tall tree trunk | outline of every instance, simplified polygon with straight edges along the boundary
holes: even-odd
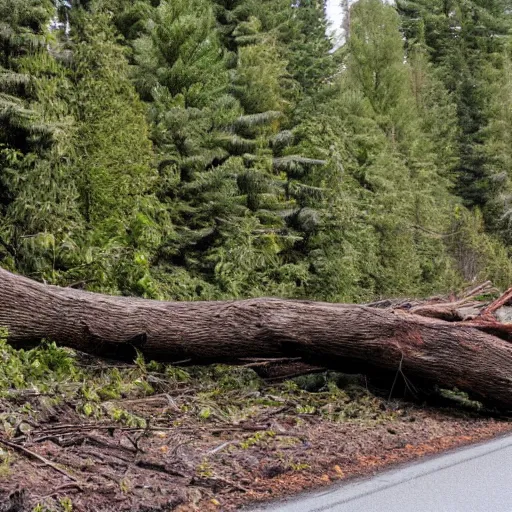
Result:
[[[462,322],[450,322],[403,312],[383,310],[362,306],[261,298],[226,302],[165,302],[123,297],[116,297],[45,285],[0,269],[0,326],[7,327],[9,340],[19,346],[48,338],[59,344],[93,354],[127,357],[137,348],[148,358],[170,361],[190,358],[193,362],[220,361],[227,362],[246,357],[301,357],[306,361],[337,369],[374,372],[383,371],[399,372],[412,382],[419,380],[467,391],[484,402],[508,409],[512,408],[512,343],[498,336],[482,331],[487,325]]]

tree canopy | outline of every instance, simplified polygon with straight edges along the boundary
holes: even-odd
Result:
[[[112,293],[185,300],[273,296],[340,301],[361,301],[388,295],[425,295],[489,277],[502,287],[512,282],[511,245],[512,73],[510,38],[512,4],[505,0],[399,0],[394,7],[380,0],[361,0],[345,7],[345,43],[337,49],[329,39],[324,1],[310,0],[99,0],[63,2],[24,0],[0,0],[0,265],[50,283]]]

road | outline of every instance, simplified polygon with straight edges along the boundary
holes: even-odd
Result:
[[[381,473],[374,477],[341,485],[263,507],[249,509],[253,512],[450,512],[512,512],[512,436],[506,436],[486,443],[455,451]]]

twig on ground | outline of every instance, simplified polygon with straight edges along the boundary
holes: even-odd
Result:
[[[263,380],[270,382],[274,381],[285,380],[297,377],[304,375],[307,375],[315,373],[321,373],[327,371],[327,368],[322,367],[318,367],[314,369],[305,369],[301,371],[289,374],[280,375],[273,377],[264,377]]]
[[[70,489],[77,488],[78,490],[82,490],[81,486],[75,482],[71,482],[73,483],[68,483],[61,486],[57,488],[51,493],[40,497],[39,499],[41,500],[51,498],[56,496],[62,492]]]
[[[197,485],[203,487],[212,487],[215,483],[220,483],[227,487],[229,487],[235,490],[240,491],[245,493],[248,492],[248,489],[243,487],[228,479],[216,476],[205,478],[193,478],[191,485]]]
[[[263,366],[267,366],[271,364],[277,363],[288,362],[295,362],[303,359],[300,357],[288,358],[287,356],[282,358],[241,358],[240,361],[253,361],[251,362],[240,366],[245,368],[249,368]]]
[[[6,446],[18,451],[28,456],[41,462],[45,465],[50,467],[61,474],[72,480],[82,489],[82,486],[78,483],[78,479],[64,470],[57,466],[56,464],[42,456],[22,446],[15,443],[10,442],[0,437],[0,442]]]
[[[226,442],[225,442],[213,449],[208,451],[207,454],[208,455],[212,455],[221,451],[228,446],[237,443],[237,441],[228,441]]]
[[[163,464],[156,462],[148,460],[139,460],[134,464],[138,467],[149,470],[161,472],[172,476],[176,476],[182,478],[190,478],[190,476],[181,472],[168,467]]]

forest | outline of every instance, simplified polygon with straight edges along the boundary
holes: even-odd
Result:
[[[512,0],[342,0],[343,21],[336,40],[322,0],[0,0],[0,512],[108,511],[115,499],[117,511],[219,511],[363,474],[380,467],[510,431],[512,334],[512,282]]]
[[[510,2],[503,0],[433,0],[399,1],[395,7],[373,0],[363,0],[353,5],[345,18],[346,42],[335,50],[327,35],[323,1],[272,0],[107,0],[78,1],[0,0],[0,266],[47,283],[121,295],[174,300],[204,300],[270,296],[359,303],[381,297],[426,296],[490,279],[502,289],[512,283],[510,177],[512,154],[512,63],[510,53]]]

